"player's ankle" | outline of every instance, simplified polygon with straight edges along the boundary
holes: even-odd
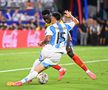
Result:
[[[86,70],[86,73],[92,72],[90,70]]]
[[[65,68],[61,68],[59,71],[67,70]]]

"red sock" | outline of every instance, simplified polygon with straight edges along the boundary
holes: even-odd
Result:
[[[57,65],[55,65],[51,67],[55,68],[53,69],[60,70],[61,68],[61,66]]]
[[[74,55],[72,58],[76,64],[80,66],[84,71],[87,71],[88,70],[86,66],[83,62],[84,61],[80,61],[82,60],[75,54]]]

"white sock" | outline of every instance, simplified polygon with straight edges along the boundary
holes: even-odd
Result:
[[[89,73],[90,71],[91,70],[87,70],[86,73]]]
[[[59,71],[66,70],[63,68],[61,68]]]
[[[34,72],[34,70],[41,62],[41,60],[40,62],[38,58],[37,60],[34,61],[36,62],[34,62],[32,67],[30,71],[30,74],[33,70]]]
[[[38,75],[38,72],[34,71],[32,71],[32,72],[27,75],[29,76],[27,76],[23,79],[20,81],[23,83],[29,82],[28,81],[33,79],[34,78]]]

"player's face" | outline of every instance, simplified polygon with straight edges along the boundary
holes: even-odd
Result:
[[[51,17],[49,16],[43,16],[44,21],[47,23],[51,23]]]
[[[51,22],[53,25],[56,21],[55,17],[52,16],[51,18]]]

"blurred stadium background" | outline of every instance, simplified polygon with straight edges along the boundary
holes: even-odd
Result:
[[[108,0],[0,0],[0,90],[19,90],[19,88],[22,90],[28,89],[31,90],[37,89],[40,90],[108,90],[108,83],[107,85],[108,79],[108,32]],[[75,66],[71,59],[67,56],[63,56],[61,61],[61,65],[67,69],[67,73],[61,82],[57,81],[58,73],[54,69],[50,69],[46,71],[45,71],[49,76],[49,82],[45,85],[40,85],[35,79],[31,84],[27,84],[21,87],[10,87],[6,86],[6,82],[11,81],[17,81],[24,77],[26,74],[27,76],[28,71],[32,65],[36,58],[40,57],[39,56],[40,49],[37,44],[39,42],[44,38],[45,24],[45,23],[42,17],[41,13],[43,9],[48,9],[52,11],[59,11],[62,15],[65,9],[66,10],[70,10],[75,17],[81,22],[78,26],[75,26],[71,33],[72,37],[72,42],[75,47],[74,46],[75,51],[85,62],[91,71],[92,70],[97,75],[97,79],[94,81],[89,78],[79,67]],[[70,22],[70,20],[66,18],[62,18],[64,22]],[[37,47],[38,48],[31,48],[33,47]]]
[[[64,11],[65,10],[69,10],[72,12],[73,16],[77,17],[79,19],[80,23],[79,25],[75,27],[71,33],[71,34],[73,38],[73,42],[72,40],[73,45],[78,45],[85,46],[90,45],[95,46],[104,45],[102,46],[108,45],[108,1],[106,0],[94,0],[96,1],[90,0],[0,0],[0,48],[8,48],[27,47],[35,47],[39,41],[43,39],[44,35],[45,25],[45,23],[43,19],[41,14],[42,10],[47,9],[51,10],[52,11],[59,11],[62,15]],[[70,20],[63,18],[64,23],[65,22],[69,22]]]

